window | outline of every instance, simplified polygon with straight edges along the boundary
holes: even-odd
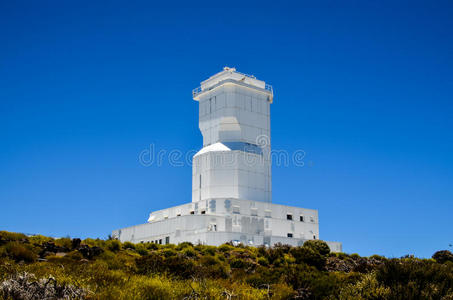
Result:
[[[265,217],[267,218],[271,218],[271,211],[269,210],[265,210]]]
[[[159,244],[162,244],[162,239],[159,239]]]
[[[169,244],[170,242],[170,238],[168,235],[165,239],[165,244]]]
[[[239,214],[240,213],[240,209],[239,206],[233,206],[233,213],[235,214]]]
[[[310,218],[311,223],[312,222],[314,222],[314,217],[312,215]]]
[[[181,213],[179,213],[176,215],[177,217],[181,216]]]
[[[300,222],[304,222],[304,217],[302,214],[300,217]]]
[[[203,210],[202,209],[201,214],[206,214],[206,212],[207,211]]]
[[[293,220],[293,218],[292,214],[287,214],[287,220]]]
[[[196,213],[192,210],[191,212],[190,210],[190,214],[193,215]]]
[[[313,235],[313,239],[316,239],[316,235]]]
[[[292,238],[293,236],[293,234],[292,233],[288,233],[287,236],[287,237]]]

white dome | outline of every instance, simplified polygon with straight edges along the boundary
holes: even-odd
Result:
[[[212,152],[231,151],[231,149],[224,144],[220,142],[218,142],[211,145],[207,146],[203,148],[194,155],[194,157],[201,155],[205,153]]]

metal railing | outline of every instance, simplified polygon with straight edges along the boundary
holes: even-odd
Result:
[[[195,97],[202,92],[202,89],[200,85],[199,87],[198,87],[194,89],[193,89],[192,93],[193,97]]]
[[[272,85],[268,84],[265,84],[265,90],[267,90],[271,92],[273,95],[273,89]]]
[[[192,96],[195,97],[199,94],[203,92],[202,87],[200,86],[192,90]],[[271,92],[272,96],[273,94],[273,89],[272,85],[266,84],[265,85],[265,90]],[[211,90],[209,89],[211,88],[207,89],[207,90]]]

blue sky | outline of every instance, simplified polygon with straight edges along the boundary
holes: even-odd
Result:
[[[410,254],[428,258],[438,249],[448,249],[453,239],[453,3],[449,1],[285,1],[172,2],[132,1],[0,1],[0,229],[57,236],[86,237],[105,237],[114,229],[145,222],[150,211],[191,201],[191,166],[173,167],[167,163],[145,167],[138,160],[139,153],[153,143],[157,149],[178,149],[185,151],[201,148],[202,140],[198,127],[198,104],[191,99],[191,92],[202,80],[228,66],[253,74],[274,86],[275,98],[272,108],[272,144],[274,149],[305,150],[306,167],[273,167],[273,202],[319,209],[321,239],[342,241],[345,252],[369,255],[376,253],[391,256]]]

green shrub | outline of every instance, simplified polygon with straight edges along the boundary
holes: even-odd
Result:
[[[0,231],[0,244],[1,246],[1,241],[15,241],[26,240],[28,239],[26,235],[21,233],[17,233],[5,231]]]
[[[349,257],[353,259],[358,259],[361,257],[356,253],[352,253],[354,254],[350,254]]]
[[[193,244],[189,242],[183,242],[181,243],[176,246],[176,250],[181,250],[187,248],[192,248],[193,250]]]
[[[72,240],[69,238],[57,238],[59,239],[55,239],[54,242],[56,246],[63,247],[68,249],[72,249]]]
[[[117,240],[109,240],[105,242],[108,250],[115,252],[117,252],[121,250],[121,243]]]
[[[159,245],[155,243],[146,243],[145,246],[148,250],[155,250],[159,249]]]
[[[189,257],[193,257],[197,256],[197,255],[196,251],[191,247],[189,246],[185,248],[183,248],[182,252],[185,256]]]
[[[222,245],[218,247],[218,250],[222,252],[228,252],[234,249],[234,247],[228,244],[222,244]]]
[[[317,251],[315,249],[317,248],[312,247],[308,246],[310,247],[295,247],[290,250],[290,252],[295,259],[297,264],[301,264],[304,263],[308,265],[313,266],[321,270],[325,267],[327,259]]]
[[[340,299],[357,300],[368,299],[372,300],[389,299],[391,289],[379,283],[376,278],[376,274],[373,272],[367,274],[363,275],[361,279],[355,283],[349,284],[341,288],[339,297]]]
[[[135,249],[135,244],[134,244],[130,242],[124,242],[123,244],[123,248],[126,249],[136,250]]]
[[[167,257],[175,256],[179,253],[178,252],[172,249],[164,249],[161,251],[164,256]]]
[[[445,295],[453,293],[453,263],[440,264],[429,260],[424,260],[412,258],[406,259],[393,259],[387,260],[377,268],[376,277],[378,282],[390,288],[390,299],[402,299],[402,294],[407,299],[440,299]]]
[[[447,250],[442,250],[434,253],[432,257],[434,259],[439,263],[444,263],[448,261],[453,262],[453,253]]]
[[[37,257],[37,255],[32,251],[23,245],[17,242],[10,242],[5,245],[5,247],[6,253],[9,257],[17,262],[23,261],[27,263],[30,263],[35,261]]]
[[[321,240],[307,240],[303,245],[303,247],[312,249],[313,250],[321,255],[325,256],[329,254],[330,253],[330,249],[326,242],[325,242]]]
[[[259,257],[257,261],[259,265],[260,264],[262,266],[268,266],[269,264],[268,260],[264,257]]]

